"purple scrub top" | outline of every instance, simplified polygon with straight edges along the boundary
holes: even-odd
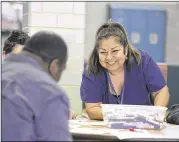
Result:
[[[108,88],[109,84],[109,83],[106,70],[102,68],[97,76],[91,74],[91,75],[88,74],[86,69],[85,68],[82,76],[82,80],[80,89],[80,93],[82,101],[88,103],[94,103],[101,102],[104,104],[117,104],[122,103],[120,104],[139,105],[153,105],[153,101],[151,96],[151,92],[155,92],[163,88],[166,84],[165,78],[164,77],[160,69],[156,63],[148,53],[144,51],[140,50],[142,58],[141,60],[141,64],[138,66],[134,60],[132,62],[132,67],[129,73],[127,70],[125,65],[125,75],[124,86],[121,95],[120,100],[120,102],[116,96],[111,94]]]

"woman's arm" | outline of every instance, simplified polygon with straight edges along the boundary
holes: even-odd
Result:
[[[143,57],[142,63],[143,65],[144,76],[146,84],[148,91],[152,93],[154,104],[156,106],[164,106],[164,107],[168,105],[169,101],[169,90],[167,86],[166,79],[165,81],[164,75],[161,70],[157,64],[148,53],[145,53]]]
[[[87,71],[88,70],[84,70],[82,77],[82,80],[80,88],[80,95],[82,100],[85,104],[85,110],[88,115],[89,118],[92,119],[99,120],[103,119],[102,110],[100,104],[102,104],[103,96],[105,88],[105,86],[102,82],[102,80],[105,80],[105,74],[101,74],[97,76],[93,75],[94,74],[89,75]]]
[[[163,88],[156,92],[153,92],[152,95],[154,99],[154,105],[157,106],[162,106],[166,107],[168,105],[169,101],[169,96],[170,98],[169,92],[169,90],[166,84]]]
[[[103,118],[102,109],[100,105],[101,104],[103,103],[101,102],[97,103],[85,103],[86,109],[86,111],[90,119],[95,120],[102,120]]]

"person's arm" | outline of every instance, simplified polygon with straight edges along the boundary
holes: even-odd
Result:
[[[154,105],[157,106],[162,106],[166,107],[168,105],[169,101],[169,90],[167,86],[167,85],[163,87],[163,88],[156,92],[153,92],[152,95],[154,99]]]
[[[67,97],[63,96],[64,95],[53,94],[49,94],[49,95],[48,99],[44,101],[42,108],[41,115],[35,119],[36,123],[36,130],[37,136],[40,138],[37,140],[44,141],[71,141],[72,139],[72,137],[68,129],[69,111],[69,106]]]
[[[31,106],[29,104],[26,98],[22,94],[25,92],[22,92],[22,90],[20,86],[13,82],[10,86],[10,82],[5,88],[2,88],[2,136],[2,141],[36,141],[36,136],[33,125],[34,125],[32,117],[33,115],[33,110]],[[4,85],[4,81],[3,84],[1,85]]]
[[[101,102],[97,103],[87,103],[85,104],[86,108],[86,111],[90,119],[95,120],[102,120],[103,118],[102,109],[103,108],[99,105],[103,103]]]
[[[76,119],[77,115],[76,111],[75,113],[71,108],[70,111],[70,115],[69,120],[74,119]]]
[[[102,109],[100,105],[102,102],[102,96],[103,92],[102,92],[104,85],[101,84],[100,79],[92,75],[88,75],[88,74],[85,70],[82,77],[81,87],[80,88],[80,93],[82,101],[85,103],[86,114],[87,113],[90,119],[97,119],[95,120],[103,119],[102,113]]]
[[[160,69],[154,60],[147,54],[147,56],[143,61],[143,67],[144,75],[146,83],[146,85],[149,91],[151,92],[155,107],[156,106],[164,106],[164,107],[168,105],[169,101],[169,90],[167,86],[166,81]]]

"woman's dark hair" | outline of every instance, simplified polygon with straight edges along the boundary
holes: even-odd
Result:
[[[10,53],[10,51],[11,53],[13,49],[16,44],[24,45],[29,38],[28,34],[20,30],[13,30],[7,39],[5,40],[3,50],[5,53],[6,54]]]
[[[66,64],[67,58],[67,46],[64,40],[58,35],[53,32],[47,31],[40,31],[35,34],[28,40],[24,46],[23,50],[26,51],[30,52],[40,57],[45,62],[49,64],[55,59],[59,60],[58,61],[58,65],[61,66]]]
[[[138,66],[141,62],[141,55],[139,51],[131,45],[128,39],[127,34],[125,30],[122,25],[116,22],[109,21],[108,23],[104,23],[97,31],[96,34],[95,45],[89,58],[88,63],[87,70],[89,74],[92,74],[97,75],[102,67],[99,62],[99,56],[98,51],[99,45],[99,41],[103,39],[106,39],[111,36],[115,36],[115,37],[119,38],[120,42],[121,45],[125,48],[124,51],[125,53],[127,50],[127,58],[125,62],[127,70],[128,71],[130,71],[132,66],[132,60],[134,59]],[[128,48],[128,50],[125,49]]]

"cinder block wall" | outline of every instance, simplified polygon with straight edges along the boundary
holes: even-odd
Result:
[[[67,68],[64,72],[61,80],[59,84],[67,93],[70,99],[71,104],[71,108],[78,113],[82,113],[82,103],[80,97],[80,91],[81,75],[83,70],[84,58],[84,46],[85,38],[84,40],[85,28],[85,15],[86,17],[85,8],[85,2],[25,2],[23,5],[23,30],[28,32],[30,36],[40,30],[48,30],[53,31],[63,37],[67,43],[68,47],[68,56],[69,56],[67,64]]]

